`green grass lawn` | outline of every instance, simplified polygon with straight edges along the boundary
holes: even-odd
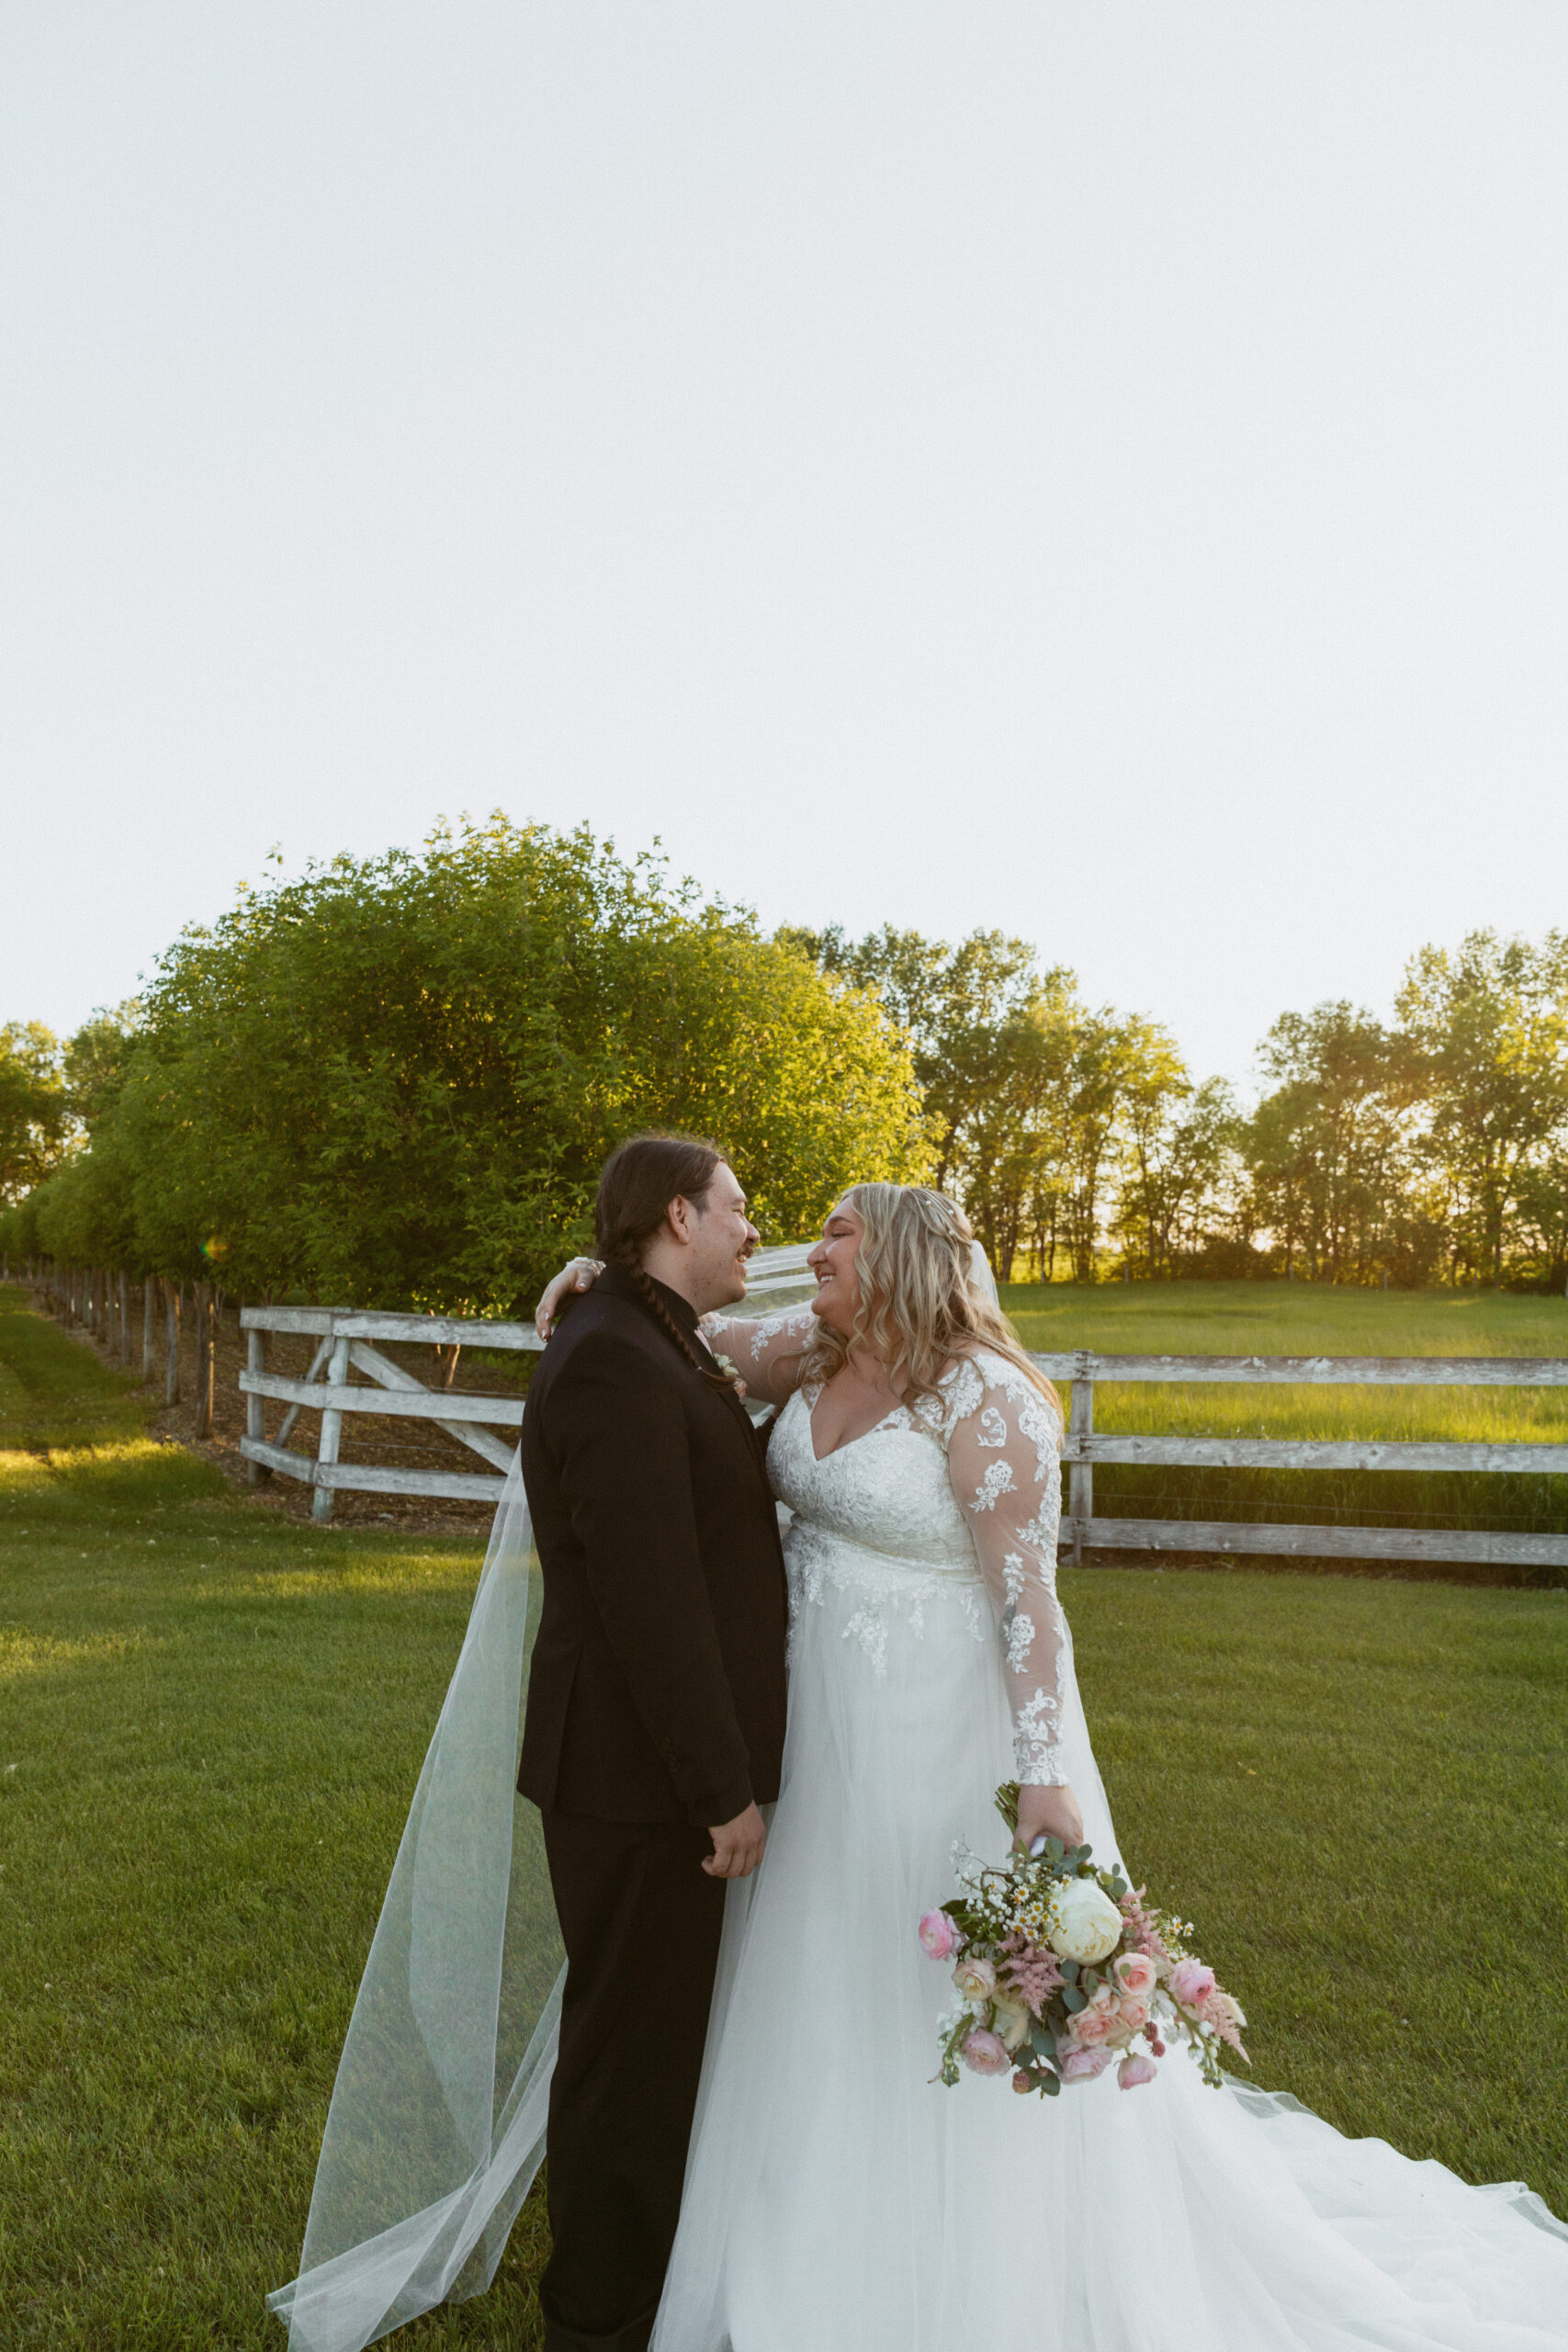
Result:
[[[1300,1283],[1192,1283],[1009,1286],[1002,1299],[1026,1346],[1044,1351],[1089,1348],[1104,1354],[1568,1356],[1568,1300],[1471,1292],[1386,1293]],[[1094,1472],[1097,1516],[1291,1521],[1347,1525],[1431,1526],[1568,1533],[1568,1478],[1558,1476],[1217,1470],[1105,1464]],[[1100,1431],[1291,1439],[1379,1438],[1402,1442],[1568,1442],[1568,1389],[1095,1384],[1095,1426]],[[1513,1571],[1554,1583],[1568,1582],[1568,1570]]]
[[[478,1543],[304,1525],[231,1490],[192,1456],[141,1440],[129,1391],[12,1295],[0,1294],[0,2301],[6,2343],[62,2352],[282,2345],[261,2298],[294,2270],[334,2064],[408,1801],[459,1642],[481,1554]],[[1088,1570],[1062,1577],[1089,1707],[1129,1858],[1156,1895],[1177,1899],[1250,2014],[1255,2079],[1295,2093],[1349,2132],[1378,2132],[1476,2179],[1522,2177],[1568,2211],[1568,1999],[1560,1965],[1568,1832],[1562,1712],[1568,1672],[1568,1600],[1556,1594],[1351,1579]],[[529,2285],[543,2235],[531,2204],[490,2297],[418,2324],[395,2341],[517,2351],[538,2342]]]

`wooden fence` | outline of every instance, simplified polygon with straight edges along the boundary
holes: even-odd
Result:
[[[195,1432],[199,1439],[212,1435],[215,1363],[223,1292],[209,1282],[180,1283],[160,1277],[131,1278],[122,1270],[75,1266],[61,1260],[28,1261],[17,1272],[66,1329],[84,1329],[107,1350],[118,1365],[130,1370],[139,1360],[144,1381],[154,1380],[157,1335],[162,1331],[165,1402],[170,1408],[182,1401],[181,1369],[182,1308],[190,1310],[188,1328],[194,1339]]]
[[[1132,1550],[1547,1566],[1568,1566],[1568,1535],[1292,1523],[1098,1518],[1092,1481],[1096,1463],[1183,1467],[1568,1474],[1568,1444],[1287,1441],[1095,1434],[1094,1388],[1103,1382],[1399,1387],[1413,1385],[1568,1387],[1568,1361],[1551,1359],[1116,1357],[1079,1351],[1034,1354],[1033,1362],[1071,1393],[1064,1454],[1069,1486],[1061,1534],[1076,1563],[1088,1552]],[[241,1322],[249,1336],[250,1363],[240,1383],[248,1398],[248,1430],[241,1447],[258,1473],[276,1471],[314,1487],[314,1516],[325,1521],[338,1489],[483,1500],[498,1498],[513,1453],[523,1400],[431,1389],[382,1353],[376,1341],[532,1351],[540,1345],[532,1325],[304,1308],[245,1308]],[[344,1415],[389,1416],[434,1423],[486,1464],[485,1471],[410,1470],[340,1460]],[[262,1334],[269,1330],[314,1336],[319,1343],[305,1380],[290,1380],[265,1372]],[[758,1296],[802,1287],[807,1250],[804,1246],[757,1253],[749,1290]],[[287,1444],[302,1409],[321,1411],[320,1444],[313,1458]],[[288,1408],[270,1442],[262,1422],[265,1399]]]
[[[1568,1387],[1568,1360],[1489,1358],[1265,1358],[1111,1356],[1079,1352],[1036,1354],[1033,1359],[1054,1381],[1070,1385],[1071,1401],[1064,1451],[1070,1492],[1061,1532],[1077,1563],[1087,1550],[1158,1550],[1267,1555],[1568,1566],[1568,1535],[1275,1523],[1097,1518],[1092,1504],[1095,1463],[1200,1467],[1446,1471],[1568,1474],[1568,1444],[1280,1441],[1094,1434],[1094,1389],[1097,1383],[1208,1383],[1346,1386]]]
[[[376,1341],[517,1351],[535,1351],[542,1346],[533,1324],[314,1308],[245,1307],[240,1319],[248,1342],[248,1364],[239,1382],[247,1400],[247,1430],[240,1444],[255,1475],[277,1472],[313,1487],[312,1516],[323,1523],[331,1518],[334,1492],[344,1490],[457,1499],[498,1499],[517,1441],[496,1434],[521,1426],[524,1399],[431,1388],[382,1353]],[[490,1466],[484,1472],[403,1468],[340,1460],[344,1415],[364,1414],[433,1423]],[[757,1252],[751,1263],[749,1295],[801,1288],[807,1245]],[[304,1380],[287,1379],[265,1370],[265,1332],[315,1336],[317,1348]],[[288,1446],[299,1412],[308,1409],[321,1412],[320,1443],[313,1457]],[[263,1422],[267,1399],[288,1407],[270,1442]],[[366,1385],[350,1381],[351,1371],[364,1374]]]

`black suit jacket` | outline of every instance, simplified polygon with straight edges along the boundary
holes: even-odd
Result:
[[[561,1321],[529,1386],[521,1442],[522,1465],[544,1577],[543,1609],[531,1665],[518,1788],[539,1805],[598,1818],[716,1826],[778,1793],[785,1712],[786,1590],[775,1508],[767,1482],[762,1445],[734,1392],[712,1387],[685,1362],[620,1271],[610,1267]],[[663,1301],[694,1339],[697,1318],[686,1300],[660,1285]]]

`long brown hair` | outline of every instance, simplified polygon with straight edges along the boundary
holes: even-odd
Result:
[[[841,1198],[863,1224],[854,1262],[861,1298],[854,1330],[849,1339],[819,1322],[801,1359],[798,1378],[826,1382],[842,1366],[854,1341],[863,1341],[885,1365],[896,1392],[906,1404],[936,1392],[942,1371],[956,1358],[981,1347],[1005,1359],[1050,1401],[1065,1427],[1058,1394],[1022,1350],[999,1309],[974,1276],[973,1232],[964,1213],[946,1196],[922,1186],[875,1182],[852,1186]]]
[[[611,1156],[601,1172],[594,1210],[597,1248],[605,1263],[619,1266],[632,1282],[648,1310],[687,1363],[712,1386],[729,1387],[728,1377],[702,1363],[687,1333],[673,1317],[642,1263],[645,1249],[659,1231],[674,1199],[683,1197],[700,1209],[726,1153],[711,1140],[651,1130],[626,1140]]]

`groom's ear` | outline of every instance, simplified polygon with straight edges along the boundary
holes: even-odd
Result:
[[[699,1213],[697,1205],[685,1196],[678,1194],[668,1204],[665,1214],[665,1225],[675,1239],[683,1243],[688,1241]]]

